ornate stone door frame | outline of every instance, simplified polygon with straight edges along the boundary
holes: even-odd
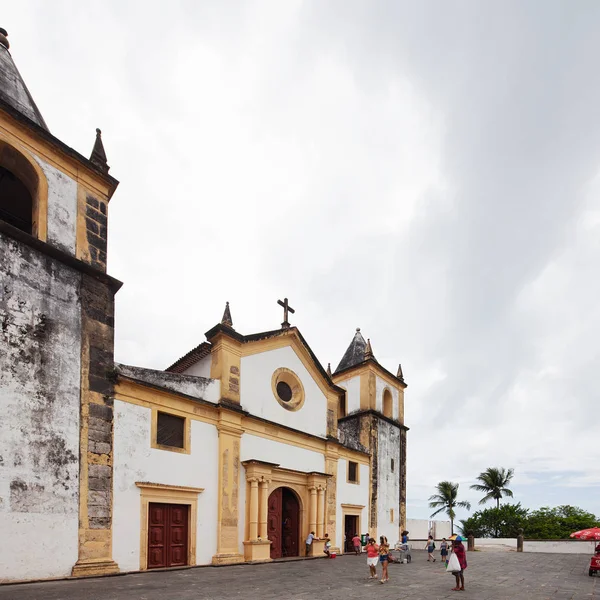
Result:
[[[278,464],[255,460],[243,461],[246,472],[246,526],[244,534],[245,560],[251,562],[270,562],[270,542],[267,536],[268,499],[270,494],[279,487],[287,487],[297,495],[300,505],[300,534],[301,556],[304,547],[303,543],[310,531],[315,531],[317,537],[322,538],[325,533],[325,499],[329,475],[317,472],[304,472],[281,468]],[[312,550],[320,549],[323,544],[317,544]]]

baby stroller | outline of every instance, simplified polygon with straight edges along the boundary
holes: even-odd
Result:
[[[411,563],[411,547],[409,543],[403,544],[399,541],[394,545],[394,550],[398,553],[398,557],[392,557],[394,558],[393,562],[402,563]]]

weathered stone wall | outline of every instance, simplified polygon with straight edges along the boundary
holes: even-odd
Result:
[[[80,370],[81,358],[80,274],[34,249],[0,232],[0,405],[2,412],[0,423],[0,529],[3,541],[0,552],[0,581],[69,575],[77,556],[79,481]]]
[[[107,257],[107,228],[108,224],[107,215],[107,204],[101,200],[96,198],[90,194],[86,194],[85,220],[86,228],[86,235],[89,248],[91,263],[93,266],[104,272],[106,271]]]
[[[88,275],[83,273],[81,288],[82,333],[81,408],[81,430],[80,443],[81,465],[80,471],[81,485],[80,525],[79,534],[79,560],[73,571],[74,575],[87,574],[96,574],[97,561],[103,559],[102,573],[117,568],[111,564],[112,541],[113,433],[114,314],[114,293],[106,284]]]
[[[400,503],[400,475],[401,471],[400,434],[400,427],[383,419],[378,419],[378,433],[377,454],[378,458],[377,469],[377,486],[378,534],[386,536],[390,542],[395,543],[399,538],[399,531],[401,514]]]

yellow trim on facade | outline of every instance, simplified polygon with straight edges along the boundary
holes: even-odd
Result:
[[[62,148],[38,135],[31,129],[8,116],[0,110],[0,135],[9,139],[12,145],[24,147],[31,153],[35,154],[44,161],[83,185],[95,194],[99,195],[108,202],[116,188],[116,184],[108,181],[83,162],[65,152]],[[90,134],[90,147],[93,143],[94,134]]]
[[[189,506],[188,538],[188,565],[196,565],[197,509],[198,496],[205,489],[143,482],[136,482],[136,486],[140,489],[140,570],[148,570],[148,558],[147,554],[149,529],[149,504],[153,502],[171,504],[181,504]]]
[[[48,185],[46,177],[40,166],[26,147],[10,136],[4,135],[0,132],[0,164],[12,172],[25,186],[31,195],[32,203],[32,235],[42,241],[47,241],[48,193]]]
[[[188,416],[179,415],[167,409],[152,407],[151,426],[151,448],[186,454],[191,454],[191,422]],[[157,441],[158,417],[159,412],[164,414],[168,414],[184,419],[184,447],[182,448],[175,447],[159,444]]]
[[[283,330],[281,335],[274,337],[248,342],[242,345],[242,357],[251,356],[257,354],[271,351],[289,346],[292,348],[302,363],[322,392],[328,399],[335,398],[336,405],[340,393],[332,389],[329,382],[317,368],[314,363],[313,359],[293,328],[288,330]]]
[[[115,399],[132,404],[155,410],[162,410],[176,415],[216,426],[219,422],[220,407],[216,405],[200,404],[192,399],[188,399],[168,390],[149,387],[140,382],[124,379],[120,379],[115,387]],[[317,438],[307,434],[285,428],[273,422],[267,422],[256,418],[250,415],[241,415],[241,431],[246,433],[274,441],[313,451],[325,455],[327,445],[336,443],[323,439]],[[370,456],[338,444],[338,456],[366,465],[370,464]]]
[[[341,504],[340,506],[342,510],[342,518],[341,523],[342,527],[342,531],[345,532],[345,516],[356,516],[358,524],[357,527],[358,531],[354,533],[362,534],[363,530],[362,523],[362,511],[365,507],[364,506],[347,504]],[[342,543],[341,554],[345,554],[345,547]]]

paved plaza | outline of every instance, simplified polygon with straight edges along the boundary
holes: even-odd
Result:
[[[466,572],[466,592],[453,592],[454,577],[446,573],[440,562],[427,563],[425,551],[415,551],[411,565],[390,565],[390,582],[384,585],[367,579],[366,557],[344,556],[331,561],[326,559],[216,568],[195,568],[92,579],[0,586],[0,600],[213,600],[245,599],[354,600],[379,599],[386,600],[431,600],[460,597],[482,600],[524,599],[531,600],[553,599],[600,600],[600,577],[588,577],[589,556],[579,555],[468,552],[469,567]]]

